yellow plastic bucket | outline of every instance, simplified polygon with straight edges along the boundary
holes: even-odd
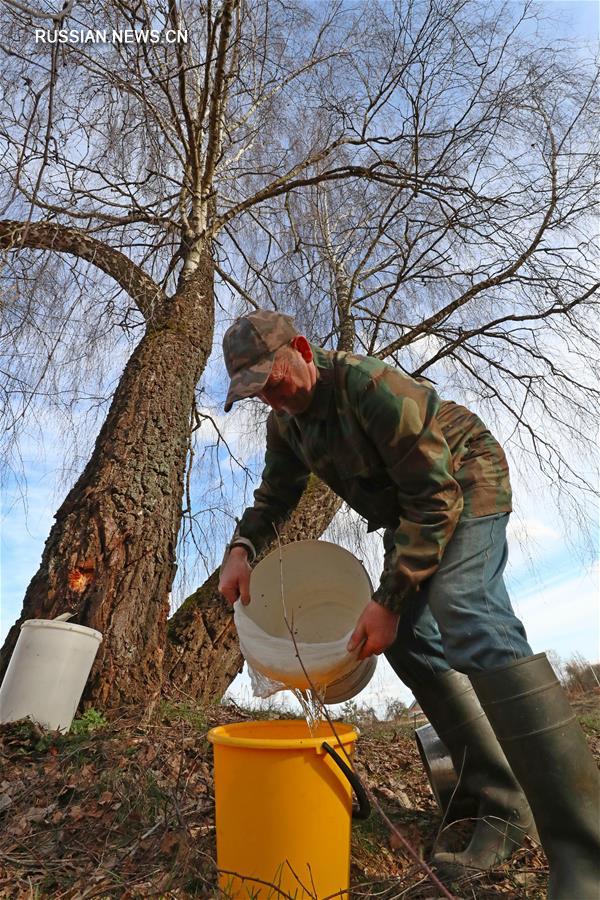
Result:
[[[332,895],[348,899],[349,893],[352,783],[360,798],[362,818],[368,816],[368,802],[355,775],[346,764],[343,773],[345,755],[339,744],[350,758],[359,732],[347,724],[335,723],[338,742],[326,722],[312,736],[304,719],[237,723],[214,728],[207,734],[214,747],[214,766],[217,850],[219,886],[227,897],[236,898],[324,898]]]

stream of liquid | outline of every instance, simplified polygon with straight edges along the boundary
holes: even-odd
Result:
[[[325,720],[323,701],[325,694],[325,687],[315,687],[315,689],[308,689],[304,690],[296,689],[292,689],[292,692],[300,704],[310,733],[313,738],[317,736],[319,727]]]

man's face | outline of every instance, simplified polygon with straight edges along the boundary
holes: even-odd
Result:
[[[312,395],[312,383],[309,368],[299,351],[291,348],[287,348],[276,355],[271,373],[268,380],[257,397],[277,412],[284,412],[290,415],[296,415],[305,411],[310,403]]]

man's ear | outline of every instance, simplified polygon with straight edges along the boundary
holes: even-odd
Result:
[[[306,363],[310,363],[313,359],[313,354],[309,343],[305,336],[301,335],[298,335],[291,340],[291,346],[299,352]]]

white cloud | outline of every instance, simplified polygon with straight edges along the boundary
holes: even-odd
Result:
[[[534,587],[512,598],[517,613],[521,616],[526,628],[530,643],[536,652],[553,649],[566,659],[576,653],[580,653],[591,662],[600,660],[600,590],[599,571],[597,563],[592,569],[580,571],[567,578],[558,576],[544,585]]]
[[[552,543],[560,539],[560,532],[553,526],[534,518],[519,519],[511,517],[507,531],[509,539],[511,538],[520,542],[526,542],[532,540],[550,542]]]

